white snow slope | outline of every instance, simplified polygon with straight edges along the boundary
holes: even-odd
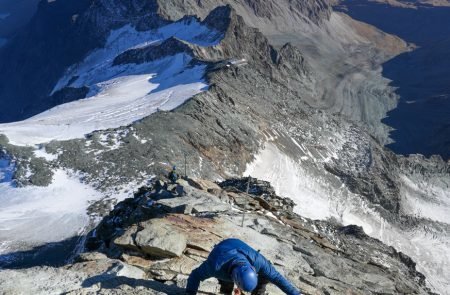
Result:
[[[358,196],[352,193],[344,186],[340,188],[333,187],[329,182],[319,177],[313,176],[307,171],[302,163],[304,159],[295,160],[284,153],[274,144],[269,142],[252,163],[248,165],[245,175],[248,175],[271,182],[278,194],[292,199],[297,203],[296,212],[306,217],[325,220],[331,217],[335,218],[345,225],[354,224],[362,226],[367,234],[382,241],[413,258],[420,272],[424,273],[427,278],[429,286],[442,294],[450,294],[450,236],[440,235],[426,227],[409,231],[405,231],[391,224],[370,207]],[[409,214],[421,216],[433,220],[450,224],[450,193],[436,188],[429,184],[414,184],[404,177],[405,185],[402,194],[403,206],[410,209]],[[425,195],[434,197],[432,201],[423,199]]]
[[[89,217],[86,210],[91,203],[106,197],[121,200],[133,194],[129,187],[135,187],[139,184],[132,184],[112,193],[106,195],[97,191],[92,187],[81,182],[78,175],[72,172],[59,169],[55,171],[52,183],[47,187],[37,187],[33,186],[21,187],[16,187],[12,181],[13,164],[3,158],[0,162],[0,265],[2,261],[2,256],[24,250],[29,250],[34,247],[44,245],[48,243],[61,241],[83,234],[93,220]]]
[[[55,140],[65,140],[82,137],[86,134],[96,130],[114,128],[127,125],[159,110],[171,110],[179,106],[193,96],[207,89],[208,85],[204,79],[205,65],[190,66],[191,57],[185,54],[180,54],[169,56],[153,62],[138,65],[132,64],[113,66],[114,58],[127,50],[158,43],[173,36],[186,41],[202,46],[213,46],[219,43],[223,35],[205,26],[193,19],[170,24],[157,30],[142,32],[137,31],[129,25],[111,32],[105,47],[94,51],[81,63],[71,67],[55,86],[54,92],[68,86],[73,87],[89,86],[91,90],[86,99],[63,104],[23,121],[5,124],[0,124],[0,134],[5,134],[13,145],[34,145]]]
[[[19,188],[15,187],[8,182],[0,183],[0,254],[8,252],[10,244],[21,241],[25,244],[32,245],[39,245],[48,242],[59,241],[76,235],[80,233],[79,231],[87,225],[89,221],[86,211],[89,200],[100,199],[102,195],[98,192],[86,185],[80,183],[76,177],[70,176],[62,170],[58,170],[55,174],[51,185],[47,187],[29,187]]]

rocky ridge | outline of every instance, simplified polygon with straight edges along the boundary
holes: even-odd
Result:
[[[166,163],[183,163],[185,154],[188,158],[189,174],[211,178],[223,177],[241,174],[256,152],[267,142],[272,141],[281,147],[282,151],[296,159],[312,154],[313,163],[304,163],[304,167],[313,175],[323,175],[324,168],[331,175],[325,175],[326,182],[335,182],[332,177],[337,176],[342,180],[335,187],[345,183],[351,192],[362,196],[381,210],[391,220],[400,210],[401,162],[409,162],[407,158],[400,158],[388,151],[363,127],[357,125],[341,116],[330,114],[313,108],[306,102],[316,95],[315,90],[318,86],[314,71],[300,50],[289,43],[277,50],[257,29],[250,28],[231,6],[215,8],[206,19],[204,23],[216,23],[216,18],[227,24],[222,41],[217,45],[209,47],[200,47],[172,38],[160,44],[127,51],[116,58],[116,62],[134,64],[165,54],[168,44],[173,50],[191,55],[194,61],[208,62],[211,66],[207,77],[211,87],[206,93],[198,95],[174,112],[161,112],[125,128],[96,132],[85,139],[46,144],[44,149],[53,154],[59,153],[57,164],[86,173],[86,180],[95,181],[99,189],[116,186],[138,179],[144,179],[148,173],[166,174]],[[225,67],[222,62],[236,57],[245,58],[250,65],[243,67]],[[101,136],[113,138],[120,143],[119,147],[110,150],[98,142]],[[309,148],[307,153],[291,142],[291,136],[298,143]],[[436,158],[438,167],[448,167],[448,163]],[[440,173],[428,165],[428,175]],[[143,144],[137,139],[151,139]],[[88,144],[91,153],[84,153]],[[108,171],[107,175],[103,173],[104,166]],[[126,158],[126,163],[116,165]],[[449,172],[444,169],[444,179]],[[104,163],[101,170],[98,163]],[[319,128],[321,133],[314,133]]]
[[[218,184],[209,181],[197,179],[179,180],[175,185],[157,179],[151,186],[140,188],[134,197],[117,204],[111,212],[88,237],[86,246],[90,251],[80,254],[74,263],[59,268],[51,267],[40,267],[22,270],[3,270],[0,279],[2,290],[8,294],[18,294],[22,292],[40,294],[182,294],[189,273],[205,259],[213,246],[224,238],[233,237],[240,238],[259,250],[298,287],[306,294],[431,294],[425,285],[423,275],[416,271],[414,262],[404,254],[366,235],[362,228],[310,220],[293,213],[294,204],[291,200],[277,196],[269,183],[250,178],[228,180]],[[201,285],[201,294],[216,294],[218,285],[212,278]],[[282,294],[271,285],[270,294]],[[15,284],[16,279],[21,281],[21,287]],[[45,278],[51,277],[51,285]]]
[[[188,175],[212,179],[221,179],[241,175],[258,153],[273,144],[277,151],[296,162],[304,174],[297,175],[299,179],[313,179],[320,188],[319,192],[342,214],[351,204],[347,201],[351,196],[381,215],[383,220],[408,231],[425,220],[426,230],[433,232],[433,236],[444,237],[450,232],[447,225],[439,224],[440,232],[434,229],[436,222],[425,216],[406,210],[403,201],[412,192],[405,193],[404,175],[413,176],[415,180],[434,184],[445,192],[449,184],[449,164],[438,158],[428,160],[417,157],[399,157],[385,149],[369,128],[332,111],[329,106],[322,108],[310,102],[321,102],[325,82],[309,50],[299,50],[300,40],[279,46],[274,45],[278,39],[265,30],[272,20],[257,8],[269,1],[261,1],[252,3],[254,10],[241,9],[235,5],[219,7],[212,11],[204,7],[196,8],[209,26],[214,24],[225,36],[219,44],[203,48],[174,39],[152,46],[140,48],[125,53],[116,60],[131,65],[163,55],[168,45],[176,44],[178,50],[211,65],[206,77],[210,86],[208,91],[196,96],[173,112],[159,112],[125,127],[95,132],[81,139],[43,144],[42,149],[54,156],[53,160],[39,162],[30,149],[9,145],[6,138],[1,139],[8,155],[18,163],[18,167],[25,167],[23,174],[15,174],[19,183],[44,185],[52,180],[48,167],[59,167],[81,172],[84,180],[104,192],[136,181],[142,182],[152,175],[164,175],[171,164],[183,165],[186,155]],[[97,28],[98,47],[109,30],[131,22],[143,31],[173,21],[161,16],[164,11],[153,1],[126,3],[116,0],[110,8],[105,1],[97,1],[88,13],[79,15],[75,22]],[[249,63],[243,67],[225,67],[227,60],[244,57]],[[313,27],[326,26],[328,17],[317,23],[297,16],[295,24],[306,23]],[[331,13],[330,20],[344,26],[339,15]],[[394,45],[391,54],[397,50],[397,39],[378,34],[385,37]],[[359,109],[359,105],[347,102],[341,109]],[[356,52],[361,48],[351,42],[340,49],[344,51],[354,46]],[[172,9],[173,20],[184,14]],[[373,49],[363,37],[363,49]],[[372,105],[367,103],[364,110],[373,110]],[[402,171],[404,167],[418,167],[415,169]],[[325,50],[327,46],[310,47]],[[38,183],[30,178],[45,180]],[[215,7],[215,2],[205,2]],[[331,72],[335,66],[327,66]],[[418,194],[413,187],[412,195]],[[277,29],[284,30],[280,24]],[[259,16],[252,13],[259,11]]]

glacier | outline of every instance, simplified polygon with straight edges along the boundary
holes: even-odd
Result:
[[[205,64],[191,64],[192,57],[184,53],[167,56],[155,61],[139,64],[112,65],[114,58],[127,50],[159,43],[171,37],[176,37],[187,42],[202,46],[213,46],[218,44],[223,36],[220,32],[209,28],[192,18],[167,25],[155,30],[140,32],[128,25],[111,32],[105,47],[94,51],[79,64],[72,66],[56,85],[53,93],[66,87],[82,87],[87,86],[91,89],[86,98],[59,105],[51,109],[23,121],[4,124],[0,124],[0,133],[7,136],[11,144],[22,146],[28,145],[32,146],[54,140],[67,140],[81,137],[94,131],[125,126],[159,111],[169,111],[178,107],[191,97],[208,89],[208,84],[204,77],[206,68]]]
[[[84,135],[94,131],[125,126],[145,117],[159,110],[169,111],[177,107],[193,96],[207,89],[208,85],[203,79],[205,66],[195,66],[191,68],[185,68],[191,59],[183,53],[175,56],[135,67],[132,73],[97,83],[98,93],[91,97],[60,105],[26,120],[19,122],[0,124],[0,133],[5,134],[11,143],[17,145],[35,145],[55,140],[65,140],[84,137]],[[118,66],[116,71],[123,70],[127,66]],[[159,83],[151,83],[158,78]]]

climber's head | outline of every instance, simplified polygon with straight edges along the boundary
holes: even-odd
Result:
[[[238,287],[240,289],[243,291],[247,292],[251,292],[257,287],[258,281],[258,277],[256,272],[253,266],[252,266],[248,263],[244,263],[238,265],[233,268],[232,273],[232,278],[234,282]]]

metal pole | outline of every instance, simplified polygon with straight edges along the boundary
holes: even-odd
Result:
[[[246,192],[248,195],[249,191],[249,190],[251,178],[250,176],[248,177],[247,186]],[[244,227],[245,216],[245,212],[244,210],[242,218],[241,227]]]
[[[187,156],[188,155],[184,154],[185,160],[185,177],[187,180]]]

